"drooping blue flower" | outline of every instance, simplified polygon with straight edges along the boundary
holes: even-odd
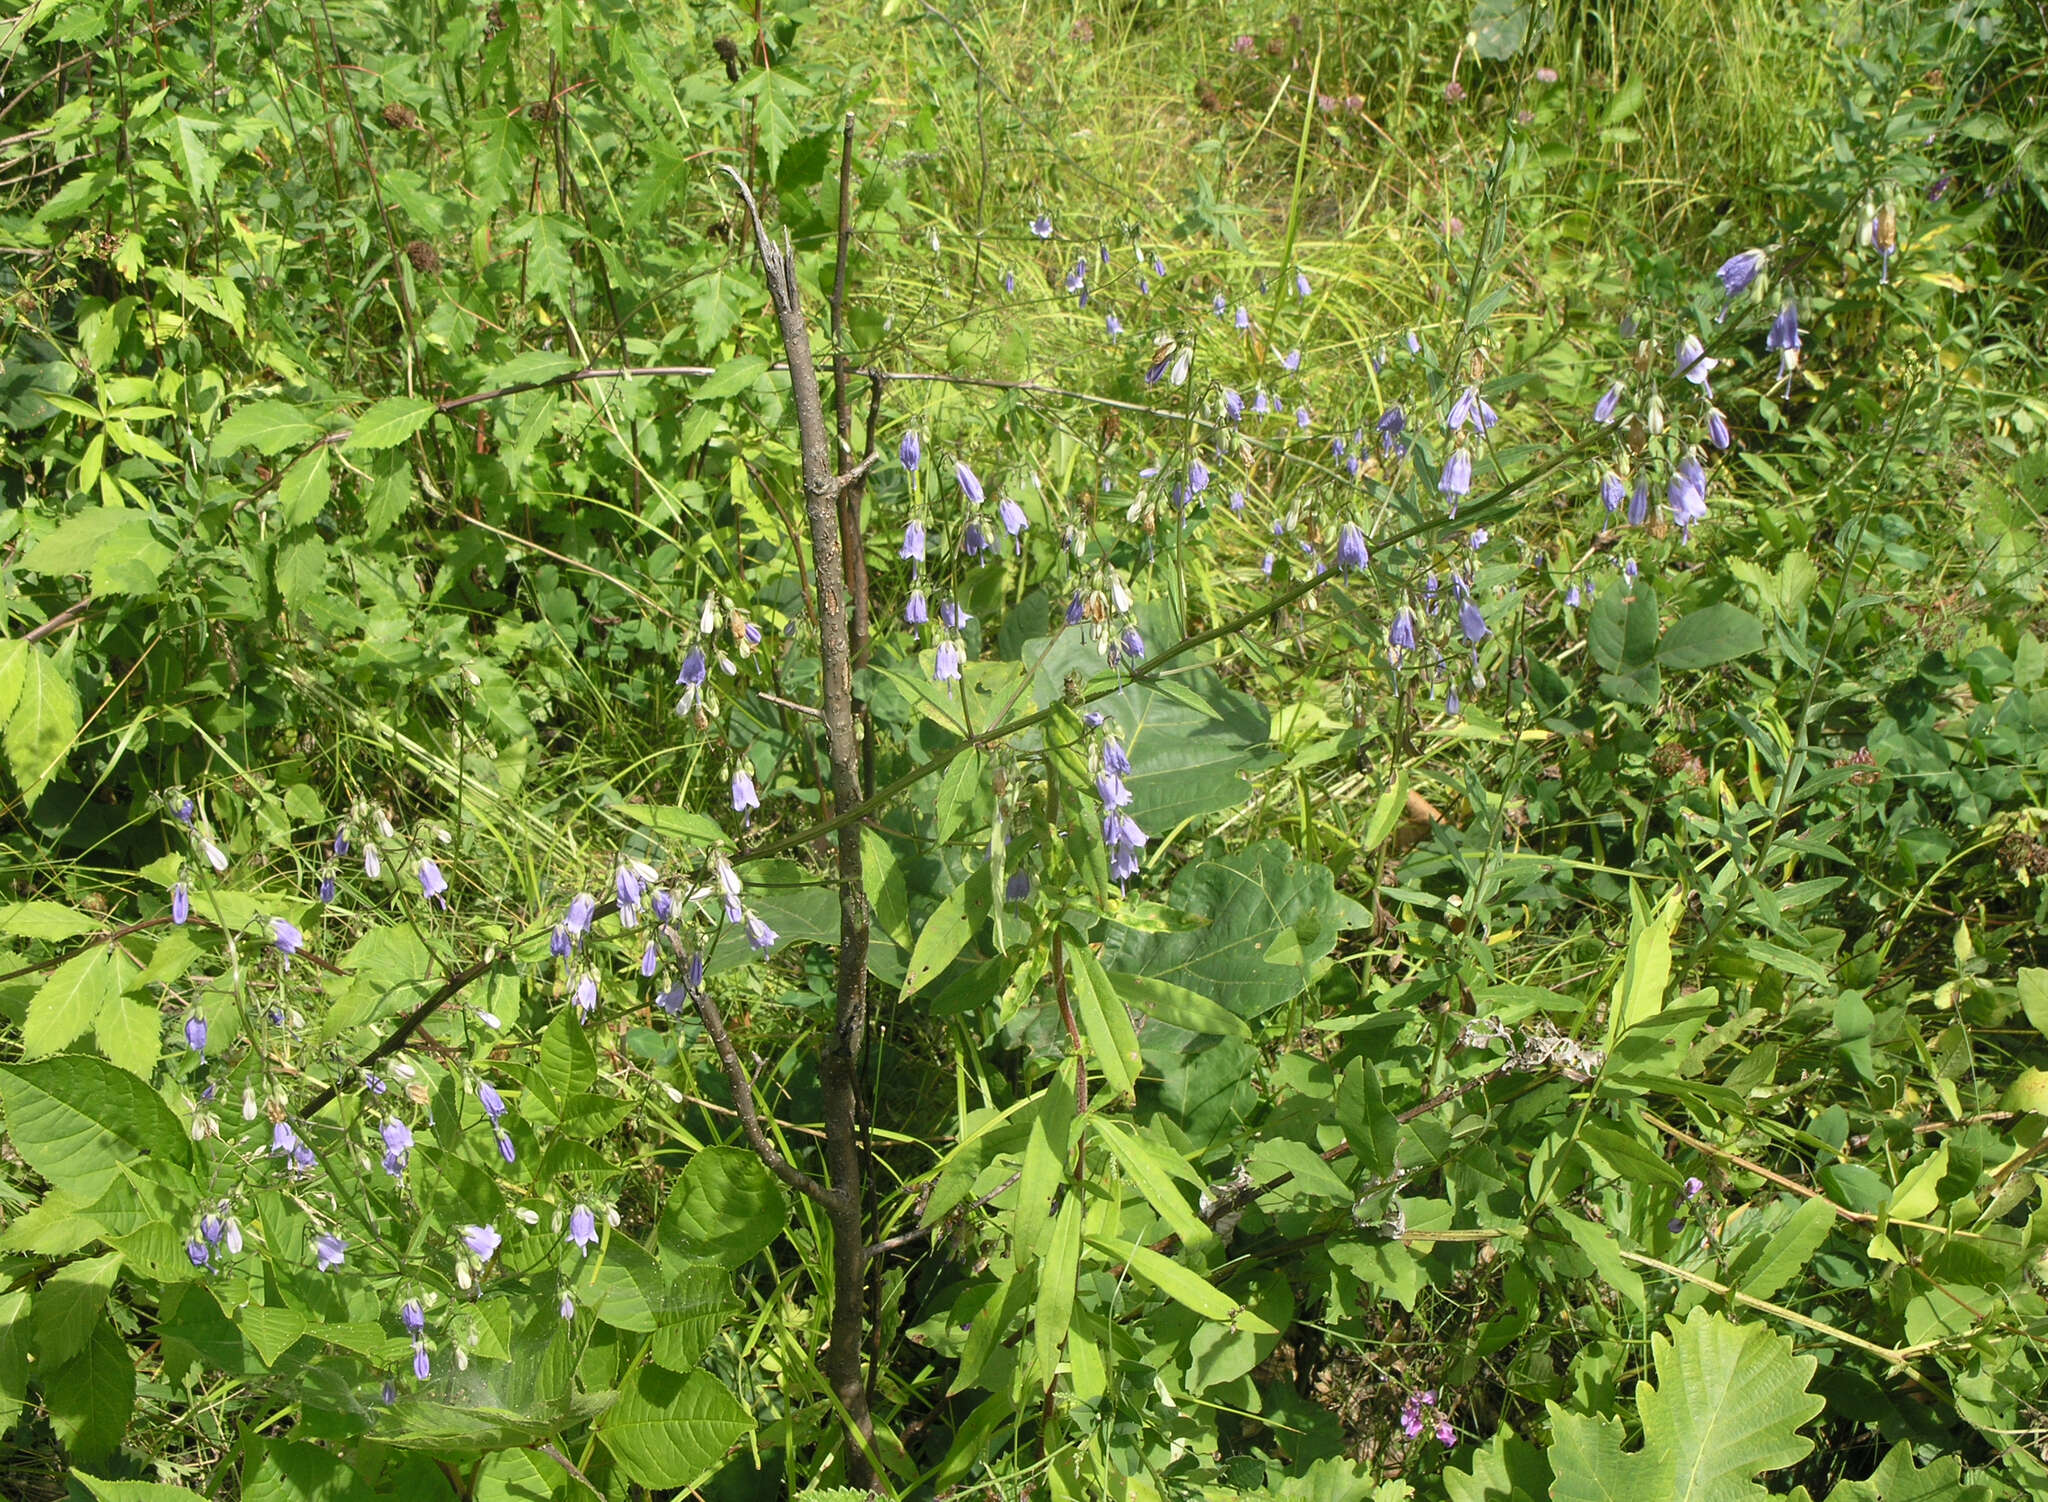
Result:
[[[1190,496],[1199,495],[1208,488],[1211,478],[1210,471],[1200,458],[1191,459],[1187,474],[1187,491]]]
[[[1238,392],[1231,388],[1224,388],[1220,395],[1221,407],[1227,421],[1234,423],[1241,421],[1244,409],[1243,400]]]
[[[293,924],[284,918],[274,918],[270,920],[273,933],[273,946],[285,959],[287,969],[291,957],[297,954],[303,946],[303,933]]]
[[[1454,718],[1461,714],[1462,708],[1461,699],[1454,684],[1447,690],[1446,713]]]
[[[770,951],[780,937],[757,913],[749,912],[746,921],[747,936],[750,944],[756,951],[764,954]]]
[[[1312,425],[1312,416],[1308,406],[1301,406],[1296,409],[1295,415],[1297,429],[1306,432]]]
[[[1647,522],[1649,499],[1649,482],[1647,474],[1638,475],[1631,494],[1627,516],[1630,526],[1642,526]]]
[[[1467,450],[1460,448],[1451,451],[1445,461],[1439,480],[1438,488],[1445,496],[1462,497],[1469,494],[1471,488],[1472,472],[1471,456]]]
[[[599,996],[598,980],[594,973],[586,970],[580,976],[572,993],[572,1002],[581,1017],[587,1020],[597,1007]]]
[[[963,531],[962,544],[962,551],[969,559],[976,558],[993,549],[993,544],[988,537],[979,517],[970,517]]]
[[[916,429],[906,430],[899,444],[899,459],[906,473],[918,470],[921,460],[921,441]]]
[[[1606,425],[1614,420],[1623,391],[1623,384],[1617,381],[1610,386],[1597,402],[1594,411],[1594,420],[1597,424]]]
[[[1404,409],[1396,403],[1388,407],[1380,416],[1375,425],[1381,440],[1381,446],[1384,456],[1392,457],[1406,450],[1403,440],[1407,421]]]
[[[1261,564],[1261,573],[1270,579],[1273,572],[1276,560],[1274,552],[1268,552],[1264,553]]]
[[[1028,519],[1020,505],[1013,499],[1006,496],[999,500],[997,508],[998,519],[1007,534],[1014,540],[1016,552],[1021,556],[1022,548],[1021,535],[1029,525]]]
[[[224,1236],[224,1223],[219,1215],[210,1212],[202,1217],[199,1228],[201,1236],[209,1246],[218,1245]]]
[[[410,1334],[417,1335],[423,1332],[425,1324],[424,1310],[418,1301],[409,1299],[402,1303],[400,1313],[403,1326]]]
[[[951,639],[943,639],[937,643],[935,650],[934,671],[934,680],[938,682],[955,682],[960,680],[963,655],[959,645]]]
[[[1611,514],[1619,510],[1626,496],[1626,488],[1620,477],[1612,470],[1608,470],[1604,474],[1600,483],[1600,497],[1607,512]]]
[[[181,881],[174,884],[171,895],[171,912],[172,920],[175,925],[183,925],[188,921],[190,912],[189,888],[185,882]]]
[[[983,503],[984,495],[982,484],[972,469],[963,461],[956,461],[954,468],[957,483],[971,505],[979,506]]]
[[[1235,310],[1234,321],[1236,329],[1240,331],[1249,331],[1251,324],[1251,318],[1247,308],[1243,304],[1239,304]]]
[[[1023,870],[1009,872],[1005,884],[1005,901],[1010,902],[1019,902],[1028,899],[1031,893],[1032,885],[1029,873]]]
[[[1218,291],[1213,299],[1212,308],[1214,316],[1221,317],[1225,316],[1228,310],[1228,299],[1224,293]]]
[[[1033,234],[1042,239],[1049,239],[1054,233],[1053,222],[1048,214],[1040,213],[1031,222],[1030,227]]]
[[[208,1024],[204,1017],[194,1015],[188,1017],[184,1025],[184,1034],[189,1048],[192,1052],[204,1054],[208,1039]]]
[[[488,1264],[503,1241],[493,1224],[467,1225],[461,1228],[460,1237],[464,1246],[479,1265]]]
[[[387,1174],[395,1178],[402,1176],[408,1163],[410,1151],[414,1144],[413,1134],[405,1123],[395,1118],[388,1118],[381,1129],[381,1136],[384,1143],[383,1166]]]
[[[562,924],[574,941],[579,941],[589,933],[595,914],[596,898],[587,892],[579,892],[572,897]]]
[[[1283,354],[1280,358],[1280,364],[1284,370],[1291,373],[1298,372],[1301,360],[1301,350],[1297,347]]]
[[[1403,605],[1397,612],[1388,634],[1389,647],[1398,652],[1412,651],[1417,646],[1412,613]]]
[[[1781,378],[1788,376],[1798,363],[1801,342],[1796,303],[1789,298],[1774,319],[1767,334],[1767,349],[1780,354]]]
[[[1676,373],[1710,394],[1709,375],[1718,361],[1706,355],[1703,344],[1695,334],[1687,333],[1681,343],[1678,355]]]
[[[1122,322],[1113,311],[1105,315],[1105,326],[1107,337],[1113,342],[1119,338],[1123,330]]]
[[[1667,497],[1674,523],[1679,526],[1683,538],[1689,542],[1692,527],[1707,517],[1705,474],[1695,457],[1689,456],[1680,465],[1668,484]]]
[[[705,653],[701,647],[692,647],[683,661],[675,683],[693,688],[701,687],[706,680],[707,668]]]
[[[445,911],[447,905],[444,895],[448,889],[448,884],[437,863],[430,857],[424,857],[418,862],[417,875],[424,899],[433,900]]]
[[[1348,571],[1363,569],[1368,565],[1369,555],[1363,531],[1357,523],[1348,521],[1342,525],[1334,556],[1335,564],[1339,570]]]
[[[1146,646],[1139,631],[1135,625],[1126,625],[1119,639],[1123,655],[1128,660],[1142,659],[1146,654]]]
[[[1252,409],[1255,415],[1263,415],[1270,414],[1274,409],[1267,393],[1262,386],[1255,389],[1254,401]]]
[[[1766,263],[1767,257],[1763,250],[1753,248],[1738,253],[1722,263],[1716,274],[1723,288],[1725,298],[1732,301],[1754,282]]]
[[[568,1223],[567,1240],[578,1247],[581,1253],[587,1257],[589,1247],[597,1242],[599,1236],[594,1215],[589,1206],[579,1203],[572,1210]]]
[[[1564,603],[1567,608],[1577,609],[1581,606],[1582,600],[1581,586],[1575,580],[1569,587],[1565,596]]]
[[[324,904],[330,904],[334,901],[336,890],[336,883],[335,878],[330,872],[322,876],[318,889],[319,900]]]
[[[1137,875],[1141,868],[1141,853],[1148,842],[1146,834],[1129,814],[1119,809],[1105,811],[1102,828],[1104,843],[1107,848],[1110,878],[1122,883]]]
[[[1305,272],[1297,270],[1295,277],[1295,288],[1298,298],[1307,299],[1311,294],[1311,286],[1310,281]]]
[[[731,803],[735,812],[749,814],[760,807],[757,789],[748,769],[742,765],[734,770],[731,781]]]
[[[1730,447],[1731,435],[1725,417],[1718,408],[1710,408],[1707,421],[1707,429],[1710,441],[1719,449],[1724,451]]]
[[[344,1265],[347,1243],[342,1237],[330,1232],[323,1232],[314,1237],[313,1244],[318,1270],[325,1272]]]
[[[925,593],[920,589],[913,589],[906,602],[904,616],[905,623],[915,627],[928,623],[928,608]]]
[[[171,810],[178,821],[189,828],[193,825],[196,817],[196,803],[190,796],[183,796],[174,803]]]
[[[487,1081],[479,1081],[477,1094],[491,1124],[496,1125],[507,1112],[508,1108],[500,1093]]]
[[[1483,435],[1499,422],[1497,414],[1484,399],[1476,386],[1467,385],[1453,402],[1446,421],[1447,431],[1455,433],[1469,422]]]
[[[957,631],[961,630],[965,621],[971,618],[958,604],[955,600],[949,598],[941,602],[939,609],[942,624],[950,630]]]
[[[363,864],[365,877],[370,880],[376,880],[381,876],[382,866],[380,854],[375,844],[366,841],[363,850]]]
[[[1003,278],[1003,285],[1006,293],[1014,293],[1016,284],[1014,271],[1006,269]]]
[[[1246,500],[1245,493],[1240,489],[1232,491],[1229,502],[1229,508],[1233,514],[1241,514],[1246,506]]]
[[[655,975],[659,965],[659,954],[658,943],[655,938],[650,938],[644,946],[639,966],[640,973],[643,978],[651,978]]]
[[[1490,629],[1476,603],[1468,597],[1461,606],[1459,614],[1460,629],[1468,643],[1475,646],[1490,634]]]
[[[503,1160],[508,1166],[516,1163],[516,1152],[510,1135],[501,1129],[495,1133],[497,1146]]]
[[[926,557],[927,541],[926,528],[921,520],[913,518],[905,524],[903,541],[898,556],[913,563],[912,573],[914,578],[917,572],[916,565],[922,563]]]
[[[205,1243],[197,1239],[189,1239],[186,1244],[186,1250],[190,1264],[196,1268],[206,1268],[211,1259],[210,1250]]]

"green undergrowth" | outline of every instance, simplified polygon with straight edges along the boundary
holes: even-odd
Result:
[[[821,1375],[838,1287],[832,1209],[773,1166],[825,1176],[841,918],[834,839],[859,847],[873,935],[857,1136],[873,1486],[900,1497],[1894,1499],[2048,1496],[2042,1249],[2048,1242],[2048,684],[2041,16],[2027,5],[1074,5],[162,4],[37,0],[1,21],[0,340],[0,864],[0,1491],[31,1498],[831,1498],[867,1488],[844,1398]],[[857,676],[873,805],[849,822],[829,794],[818,610],[789,380],[751,229],[722,166],[741,173],[788,244],[862,489],[872,643]],[[1114,743],[1143,846],[1119,880],[1102,829]],[[619,862],[646,862],[680,914],[620,923]],[[1705,466],[1704,519],[1673,515],[1684,460]],[[556,934],[579,891],[604,901],[586,941]],[[1710,395],[1673,362],[1688,335],[1714,359]],[[1730,296],[1715,271],[1755,247],[1763,270]],[[1768,333],[1792,300],[1803,342],[1785,362]],[[842,160],[851,230],[835,313]],[[1450,420],[1469,386],[1500,425]],[[961,559],[970,515],[998,546]]]

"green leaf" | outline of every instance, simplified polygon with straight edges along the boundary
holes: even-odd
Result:
[[[985,866],[956,885],[924,924],[912,950],[901,995],[906,1000],[939,975],[963,949],[989,907],[989,881]]]
[[[105,1001],[121,995],[121,961],[111,945],[96,944],[58,967],[30,1000],[22,1031],[22,1047],[25,1057],[35,1059],[63,1050],[90,1027]]]
[[[1656,659],[1663,668],[1675,671],[1693,670],[1714,666],[1759,651],[1765,643],[1761,624],[1755,616],[1733,604],[1717,604],[1688,614],[1673,625],[1656,649]]]
[[[681,1373],[694,1369],[737,1307],[731,1274],[723,1264],[700,1260],[669,1271],[656,1312],[657,1324],[649,1351],[651,1359],[668,1370]]]
[[[1812,1442],[1797,1431],[1823,1409],[1823,1398],[1805,1390],[1816,1365],[1815,1357],[1795,1355],[1788,1342],[1760,1324],[1741,1325],[1698,1307],[1683,1324],[1672,1318],[1670,1335],[1659,1333],[1651,1340],[1657,1383],[1640,1382],[1635,1390],[1644,1443],[1638,1452],[1623,1452],[1624,1425],[1615,1417],[1589,1417],[1549,1403],[1554,1438],[1550,1453],[1554,1502],[1746,1502],[1768,1495],[1753,1479],[1760,1473],[1790,1466],[1812,1452]]]
[[[92,1466],[103,1462],[120,1442],[133,1409],[136,1389],[136,1371],[127,1345],[103,1311],[95,1318],[77,1355],[60,1365],[41,1372],[40,1380],[51,1425],[74,1461]]]
[[[34,1331],[36,1359],[47,1367],[69,1361],[83,1349],[92,1335],[93,1322],[102,1310],[124,1261],[121,1252],[110,1252],[100,1256],[65,1264],[45,1280],[35,1294]]]
[[[1071,1325],[1078,1274],[1083,1205],[1079,1194],[1066,1195],[1054,1220],[1040,1264],[1038,1295],[1034,1315],[1034,1336],[1038,1382],[1043,1388],[1052,1385],[1060,1351]]]
[[[589,1091],[597,1078],[596,1060],[584,1028],[578,1022],[571,1008],[558,1009],[543,1036],[539,1053],[538,1072],[560,1103],[565,1105]]]
[[[1938,1456],[1922,1469],[1914,1464],[1912,1442],[1901,1439],[1887,1454],[1870,1477],[1862,1480],[1842,1480],[1828,1493],[1827,1502],[1990,1502],[1992,1491],[1986,1486],[1962,1486],[1962,1462],[1954,1455]]]
[[[302,447],[321,436],[323,429],[320,423],[304,409],[272,398],[240,405],[216,430],[211,447],[211,455],[217,460],[251,446],[265,456],[275,455],[289,448]]]
[[[1087,1243],[1110,1261],[1126,1264],[1129,1270],[1177,1302],[1207,1319],[1238,1322],[1242,1327],[1270,1332],[1272,1328],[1193,1270],[1139,1243],[1125,1248],[1096,1237],[1086,1237]]]
[[[4,732],[5,749],[16,783],[30,803],[34,801],[58,770],[81,728],[81,713],[77,697],[68,678],[44,652],[31,649],[23,659],[20,691]]]
[[[298,1310],[249,1304],[234,1311],[234,1321],[267,1367],[275,1367],[280,1357],[306,1334],[312,1322]]]
[[[41,1176],[87,1204],[97,1199],[118,1177],[121,1164],[155,1153],[183,1166],[190,1164],[188,1138],[174,1114],[143,1081],[101,1058],[72,1054],[31,1063],[0,1066],[0,1103],[4,1103],[9,1138],[23,1159]]]
[[[750,388],[761,375],[767,371],[770,362],[757,355],[740,355],[722,363],[691,392],[693,399],[698,402],[711,402],[737,394]]]
[[[60,903],[33,900],[0,906],[0,932],[22,938],[55,941],[62,941],[97,932],[102,927],[98,920]]]
[[[1803,1202],[1777,1231],[1744,1254],[1734,1267],[1731,1284],[1755,1298],[1768,1299],[1804,1270],[1832,1230],[1837,1217],[1834,1207],[1825,1199],[1810,1199]]]
[[[70,1478],[83,1486],[99,1502],[206,1502],[202,1494],[183,1487],[159,1483],[128,1480],[102,1480],[73,1468]]]
[[[429,421],[437,409],[434,403],[423,398],[394,396],[378,401],[357,419],[341,451],[351,455],[391,448],[408,440]]]
[[[1475,55],[1490,61],[1506,61],[1520,52],[1527,40],[1530,16],[1528,0],[1475,0],[1469,27],[1470,42]]]
[[[749,1149],[716,1145],[698,1152],[687,1164],[664,1208],[658,1233],[661,1245],[691,1259],[707,1258],[726,1268],[738,1267],[774,1241],[788,1223],[788,1205],[781,1186]]]
[[[1145,1015],[1193,1033],[1251,1039],[1254,1033],[1248,1024],[1232,1012],[1194,991],[1157,978],[1120,971],[1106,973],[1115,992],[1131,1007]]]
[[[1620,1256],[1618,1239],[1611,1228],[1596,1225],[1567,1210],[1553,1209],[1554,1216],[1580,1250],[1592,1263],[1602,1282],[1622,1293],[1640,1310],[1648,1308],[1643,1278]]]
[[[1588,649],[1597,664],[1611,674],[1626,674],[1655,662],[1658,633],[1658,602],[1655,590],[1646,584],[1629,585],[1619,580],[1602,593],[1592,610],[1588,628]]]
[[[1089,1043],[1090,1053],[1115,1095],[1132,1095],[1142,1065],[1138,1043],[1125,1006],[1086,943],[1068,944],[1065,951],[1069,961],[1069,994]]]
[[[2031,1025],[2044,1036],[2048,1036],[2048,969],[2028,967],[2020,969],[2017,976],[2017,991],[2023,1011]],[[0,913],[0,928],[6,925],[5,913]]]
[[[1159,980],[1212,1000],[1242,1019],[1253,1019],[1291,1000],[1307,986],[1312,972],[1334,947],[1339,932],[1361,920],[1363,909],[1336,894],[1332,874],[1322,865],[1305,861],[1285,842],[1269,839],[1222,858],[1197,860],[1181,870],[1171,887],[1171,906],[1210,917],[1207,927],[1175,933],[1143,933],[1110,923],[1100,957],[1104,968]]]
[[[507,244],[526,244],[524,283],[531,298],[547,297],[564,306],[576,290],[576,269],[570,246],[575,241],[586,237],[582,228],[571,219],[552,213],[529,215],[505,237]]]
[[[303,526],[313,522],[327,506],[331,492],[331,454],[329,445],[322,445],[295,462],[278,483],[278,493],[281,523],[287,529]]]
[[[0,1436],[11,1429],[25,1404],[29,1369],[31,1294],[24,1289],[0,1294]],[[17,1249],[12,1235],[27,1217],[18,1218],[9,1228],[9,1249]]]
[[[597,1431],[627,1478],[645,1487],[691,1488],[723,1463],[728,1448],[753,1428],[752,1416],[714,1378],[700,1371],[678,1374],[653,1365],[642,1365],[633,1373],[616,1402],[600,1419]]]
[[[1104,1144],[1132,1184],[1187,1248],[1196,1251],[1214,1243],[1215,1234],[1202,1220],[1177,1187],[1163,1161],[1170,1150],[1151,1141],[1142,1128],[1137,1135],[1110,1117],[1091,1112],[1086,1119],[1087,1128]]]
[[[1654,1016],[1661,1010],[1671,970],[1671,944],[1682,901],[1682,893],[1674,886],[1654,911],[1648,910],[1639,889],[1631,887],[1633,916],[1624,963],[1610,999],[1607,1040],[1610,1050],[1629,1028]]]

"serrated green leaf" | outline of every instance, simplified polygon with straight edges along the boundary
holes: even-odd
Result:
[[[31,649],[23,659],[20,690],[4,732],[5,750],[18,787],[32,803],[56,773],[82,727],[79,702],[68,678],[43,651]]]
[[[690,1488],[723,1463],[728,1448],[753,1428],[752,1416],[711,1376],[703,1372],[677,1374],[650,1364],[637,1368],[598,1424],[598,1433],[627,1478],[645,1487]]]
[[[84,1349],[92,1334],[93,1323],[103,1308],[124,1261],[120,1252],[113,1252],[65,1264],[43,1281],[35,1296],[34,1315],[35,1350],[38,1361],[48,1366],[67,1362]]]
[[[60,903],[32,900],[0,906],[0,931],[16,937],[52,941],[62,941],[97,932],[101,926],[97,920]]]
[[[352,455],[391,448],[409,439],[431,419],[436,410],[435,404],[422,398],[395,396],[378,401],[355,421],[350,436],[342,446],[343,453]]]
[[[211,446],[212,457],[219,459],[245,448],[253,448],[265,456],[275,455],[289,448],[301,447],[318,438],[323,430],[321,424],[306,410],[278,400],[266,399],[240,405],[216,430]]]
[[[161,1052],[162,1028],[160,1016],[156,1009],[125,995],[113,994],[104,999],[94,1019],[95,1042],[100,1052],[119,1067],[147,1081],[151,1079]]]
[[[699,402],[711,402],[737,394],[750,388],[761,375],[767,371],[769,362],[760,356],[741,355],[722,363],[691,392],[693,399]]]
[[[127,1345],[103,1312],[94,1319],[77,1354],[62,1364],[41,1372],[40,1379],[50,1422],[73,1460],[89,1465],[99,1465],[115,1449],[125,1432],[134,1404],[137,1374]]]
[[[71,1479],[84,1486],[97,1502],[205,1502],[203,1495],[183,1487],[160,1483],[129,1480],[103,1480],[74,1469],[70,1472]]]
[[[331,455],[329,446],[322,445],[295,462],[278,483],[280,519],[286,529],[303,526],[315,520],[327,506],[331,492]]]
[[[662,1248],[689,1259],[709,1259],[728,1269],[741,1265],[775,1240],[788,1223],[789,1207],[781,1186],[750,1150],[715,1145],[694,1154],[671,1192],[660,1219],[658,1235]]]
[[[98,943],[56,968],[30,1001],[22,1029],[22,1049],[28,1059],[40,1058],[64,1049],[91,1027],[106,999],[120,997],[120,961],[111,946]]]
[[[86,1055],[70,1054],[30,1063],[0,1066],[0,1103],[4,1103],[9,1138],[18,1153],[40,1175],[86,1204],[98,1199],[119,1175],[123,1164],[155,1153],[181,1166],[190,1163],[188,1136],[165,1104],[143,1081],[105,1060]]]

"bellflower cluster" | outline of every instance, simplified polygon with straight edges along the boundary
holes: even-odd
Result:
[[[1131,772],[1131,764],[1119,739],[1112,734],[1103,745],[1096,787],[1103,806],[1103,839],[1108,851],[1110,878],[1121,883],[1127,882],[1141,870],[1141,853],[1149,839],[1128,811],[1132,796],[1124,780]]]

